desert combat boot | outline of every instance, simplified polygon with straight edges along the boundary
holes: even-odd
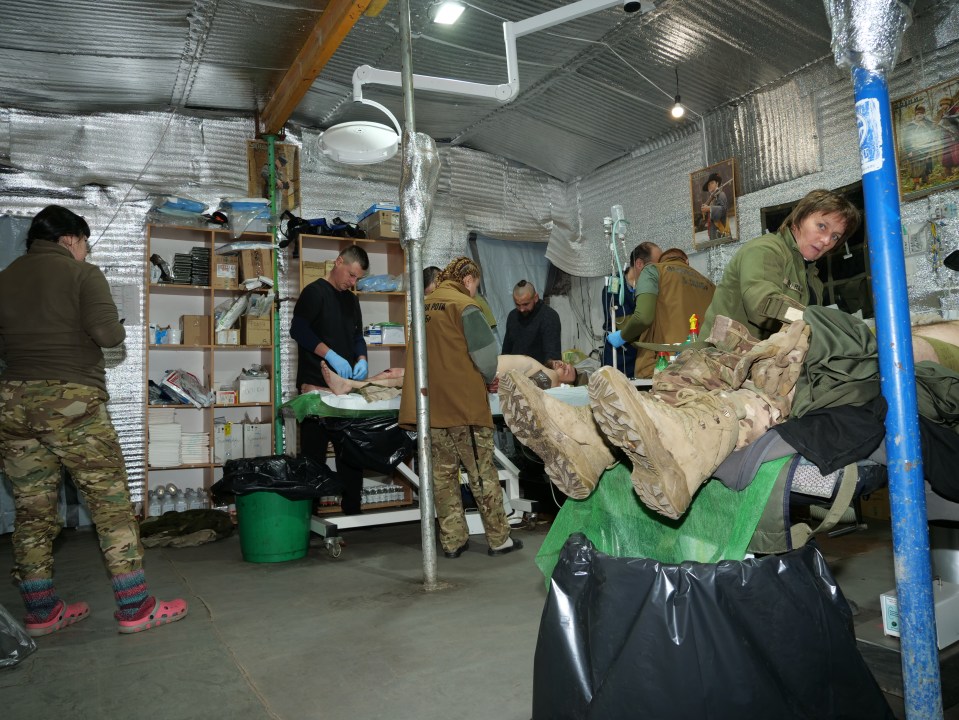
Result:
[[[516,438],[542,459],[546,473],[556,487],[569,497],[582,500],[592,492],[604,470],[616,464],[611,448],[600,434],[588,407],[572,406],[548,395],[519,371],[511,371],[500,378],[499,387],[500,406],[507,424]]]
[[[589,383],[590,405],[599,428],[609,441],[624,450],[633,463],[631,478],[636,493],[650,509],[675,520],[686,511],[696,491],[735,447],[739,432],[738,417],[733,407],[715,395],[702,391],[680,392],[680,404],[672,406],[636,389],[623,374],[610,367],[603,367],[591,376]]]

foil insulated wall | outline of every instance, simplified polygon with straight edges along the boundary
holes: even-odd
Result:
[[[90,260],[101,268],[122,302],[127,338],[121,349],[107,353],[107,381],[111,396],[109,407],[124,452],[133,499],[142,502],[145,483],[145,439],[144,412],[146,331],[144,313],[145,269],[145,224],[156,195],[186,195],[215,209],[223,197],[247,197],[247,141],[253,138],[253,124],[249,119],[188,117],[173,113],[158,113],[63,116],[0,109],[0,213],[30,217],[50,203],[62,204],[84,216],[91,226],[93,249]],[[431,225],[424,243],[424,264],[445,265],[450,259],[467,251],[467,236],[470,229],[506,239],[548,240],[551,234],[571,232],[573,211],[568,206],[563,183],[539,173],[475,151],[440,148],[441,172]],[[353,167],[331,163],[317,148],[317,131],[302,131],[302,138],[291,131],[283,141],[301,145],[301,216],[353,219],[374,202],[397,202],[401,166],[398,158],[377,166]],[[292,313],[292,299],[280,304],[281,358],[284,402],[294,394],[296,351],[287,335]],[[296,277],[290,274],[292,245],[280,253],[280,298],[294,298],[298,292]],[[163,369],[151,368],[151,376]]]

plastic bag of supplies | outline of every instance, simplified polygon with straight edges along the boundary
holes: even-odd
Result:
[[[36,650],[36,643],[27,633],[24,627],[8,612],[4,606],[0,603],[0,667],[14,666]]]

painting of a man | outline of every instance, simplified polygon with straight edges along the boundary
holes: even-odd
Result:
[[[724,183],[721,175],[715,172],[710,174],[706,182],[702,187],[704,198],[700,209],[702,213],[709,239],[714,240],[729,236],[729,226],[727,217],[728,209],[728,199],[723,187]]]
[[[692,204],[693,243],[696,250],[723,243],[733,242],[738,239],[738,231],[736,214],[735,159],[728,159],[690,174],[690,188]]]

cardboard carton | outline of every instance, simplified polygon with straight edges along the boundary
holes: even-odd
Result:
[[[248,316],[241,316],[240,333],[241,341],[242,345],[268,346],[272,344],[272,319],[270,316],[260,317]]]
[[[215,405],[234,405],[238,403],[237,395],[237,391],[232,389],[228,390],[224,390],[220,389],[215,391]]]
[[[265,249],[257,249],[255,250],[240,250],[240,281],[244,281],[258,278],[261,276],[273,278],[271,250]]]
[[[315,262],[313,261],[303,261],[303,278],[302,282],[304,287],[318,279],[325,277],[327,273],[326,261]]]
[[[210,333],[210,317],[205,315],[183,315],[180,319],[180,326],[181,344],[189,346],[198,346],[209,345],[211,340]]]
[[[239,257],[235,255],[215,255],[213,265],[213,287],[217,289],[225,289],[230,290],[238,288],[238,273]]]
[[[263,457],[271,455],[271,426],[267,423],[243,423],[244,457],[251,458]]]
[[[241,424],[231,423],[214,423],[214,463],[221,464],[229,460],[244,457],[243,430]]]
[[[239,403],[270,403],[270,378],[238,376],[236,383]]]
[[[239,329],[233,328],[234,329],[218,330],[216,333],[216,345],[239,345]]]
[[[392,210],[378,210],[363,218],[358,224],[359,228],[363,230],[368,238],[373,239],[399,239],[400,235],[400,212]]]

